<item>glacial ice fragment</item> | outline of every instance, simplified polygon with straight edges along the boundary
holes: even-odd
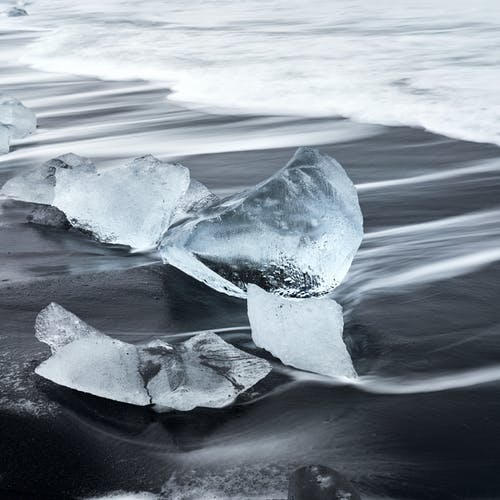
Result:
[[[72,170],[90,173],[96,172],[94,164],[87,158],[72,153],[68,153],[47,161],[41,166],[16,176],[6,182],[1,189],[0,193],[8,197],[19,200],[28,202],[48,205],[53,204],[55,192],[54,188],[56,184],[56,175],[59,170]]]
[[[76,316],[57,304],[52,303],[40,312],[37,318],[35,328],[37,338],[50,346],[53,355],[35,369],[37,374],[61,385],[109,399],[142,406],[152,404],[159,410],[167,409],[190,410],[199,406],[216,408],[228,405],[240,394],[266,376],[271,369],[269,363],[232,346],[212,332],[201,333],[178,345],[171,345],[161,340],[156,340],[143,345],[132,345],[109,337],[88,325]]]
[[[332,299],[315,297],[303,299],[281,297],[265,291],[254,285],[249,285],[247,297],[248,314],[254,343],[270,352],[284,363],[300,369],[334,377],[343,376],[352,378],[357,376],[349,354],[343,340],[343,320],[342,307]]]
[[[216,203],[200,214],[170,229],[163,238],[160,248],[162,259],[217,290],[244,298],[247,284],[254,283],[266,290],[290,297],[305,297],[325,294],[335,288],[345,276],[362,239],[363,225],[356,189],[340,165],[330,157],[310,148],[299,148],[288,164],[267,180],[254,187]]]
[[[50,346],[53,355],[35,369],[37,374],[60,385],[113,400],[139,405],[149,405],[150,401],[137,368],[139,363],[139,356],[135,346],[109,337],[88,325],[75,315],[66,310],[58,304],[53,303],[40,312],[35,322],[35,333],[37,338]]]
[[[27,217],[27,221],[33,224],[61,229],[68,229],[71,227],[64,213],[55,207],[49,205],[37,204]]]
[[[18,100],[8,95],[0,94],[0,123],[6,125],[10,125],[13,127],[12,134],[12,138],[18,139],[26,137],[35,131],[37,122],[35,114],[30,109],[26,107]]]
[[[349,480],[342,474],[331,468],[321,465],[310,465],[303,466],[295,470],[290,477],[289,481],[288,500],[361,500],[361,496],[357,490]]]
[[[149,155],[135,159],[126,165],[97,172],[90,172],[78,170],[58,170],[56,174],[55,194],[53,205],[64,212],[73,226],[93,233],[100,241],[126,245],[138,249],[147,249],[155,246],[163,233],[168,227],[179,200],[189,187],[189,170],[180,165],[165,163]]]
[[[4,154],[9,152],[10,148],[10,141],[12,136],[12,132],[13,130],[11,126],[2,124],[0,122],[0,154]]]
[[[100,338],[105,337],[101,332],[82,321],[78,316],[68,311],[57,303],[51,303],[46,307],[37,315],[35,323],[35,335],[38,340],[48,345],[54,354],[63,347],[77,340],[92,338]]]
[[[28,13],[25,9],[20,7],[15,6],[13,7],[7,11],[7,16],[10,17],[17,17],[26,16],[29,14]]]
[[[160,341],[155,341],[140,348],[141,361],[147,359],[151,363],[158,366],[158,373],[148,381],[147,388],[155,405],[159,408],[174,408],[178,410],[187,411],[199,406],[215,408],[226,406],[233,401],[241,393],[245,391],[267,375],[271,369],[268,362],[242,351],[227,343],[213,332],[205,332],[194,336],[184,343],[173,346]]]
[[[172,219],[172,224],[191,216],[195,215],[204,210],[218,201],[218,197],[210,191],[209,191],[207,187],[200,182],[192,178],[191,179],[188,189],[184,195],[179,201]]]

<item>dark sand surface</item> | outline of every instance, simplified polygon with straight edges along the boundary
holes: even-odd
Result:
[[[496,250],[500,241],[500,148],[459,141],[412,129],[364,126],[341,120],[306,121],[286,119],[286,129],[275,118],[205,115],[169,104],[165,90],[142,82],[108,82],[50,75],[13,67],[3,91],[15,94],[39,113],[39,131],[0,159],[0,184],[16,172],[70,151],[91,157],[105,167],[127,158],[150,153],[183,162],[194,176],[221,195],[258,182],[285,164],[297,146],[319,141],[318,133],[329,129],[339,140],[319,147],[340,161],[359,188],[367,237],[345,283],[336,294],[347,312],[345,333],[358,373],[374,381],[375,390],[329,384],[280,367],[233,406],[219,411],[207,410],[159,415],[150,410],[107,401],[60,387],[34,375],[33,368],[49,354],[33,335],[35,314],[53,300],[110,334],[131,342],[167,335],[175,340],[183,333],[209,329],[226,329],[221,336],[238,346],[271,359],[250,342],[245,301],[218,294],[178,271],[160,264],[156,255],[130,255],[127,249],[99,244],[78,233],[32,226],[24,221],[31,207],[18,202],[2,202],[0,218],[0,498],[70,498],[119,490],[161,492],[168,498],[197,498],[195,491],[217,491],[231,498],[283,498],[288,472],[299,464],[320,462],[344,471],[368,497],[435,499],[453,498],[500,497],[500,383],[495,371],[486,384],[474,384],[467,370],[496,366],[500,355],[498,298],[500,267]],[[452,389],[438,390],[440,377],[451,373]],[[273,136],[275,140],[268,148],[244,147]],[[410,393],[395,395],[395,388],[406,388]]]

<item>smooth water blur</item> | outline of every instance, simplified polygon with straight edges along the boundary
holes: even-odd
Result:
[[[119,0],[76,2],[68,0],[37,0],[27,5],[30,17],[0,21],[2,29],[36,30],[36,38],[28,46],[0,56],[46,70],[70,72],[112,79],[143,79],[161,82],[174,91],[170,98],[209,110],[220,109],[250,113],[293,114],[304,116],[343,116],[369,123],[416,126],[453,137],[480,142],[500,143],[500,95],[498,91],[500,64],[497,55],[500,42],[500,6],[496,0],[458,1],[370,0],[246,0],[144,1]]]
[[[8,201],[0,202],[0,494],[72,498],[118,490],[162,492],[169,499],[285,499],[288,474],[296,466],[316,462],[335,467],[355,481],[366,497],[430,499],[499,498],[500,416],[500,314],[497,306],[500,280],[500,150],[498,146],[453,139],[408,127],[385,127],[379,123],[414,124],[452,136],[498,143],[498,8],[495,2],[324,1],[164,2],[38,0],[26,5],[29,17],[0,20],[0,90],[14,95],[36,111],[40,124],[34,135],[13,143],[11,153],[0,156],[0,184],[13,175],[70,151],[92,158],[101,169],[147,153],[179,161],[219,196],[236,192],[270,176],[288,161],[297,146],[317,144],[342,164],[357,186],[365,227],[365,239],[343,284],[334,293],[345,312],[345,338],[360,380],[350,385],[283,366],[251,342],[245,302],[216,292],[174,269],[160,264],[156,255],[131,254],[126,248],[99,244],[82,234],[27,224],[31,205]],[[86,395],[39,379],[33,370],[49,354],[33,335],[35,315],[52,300],[59,303],[95,327],[131,343],[165,336],[174,342],[200,330],[215,329],[226,341],[273,362],[273,373],[227,409],[163,414]],[[106,77],[112,81],[70,76],[68,72]],[[340,113],[369,123],[337,118]],[[30,69],[22,62],[59,73]],[[171,100],[193,102],[189,108]]]

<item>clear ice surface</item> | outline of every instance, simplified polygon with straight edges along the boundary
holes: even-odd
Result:
[[[55,195],[56,175],[59,170],[73,170],[91,173],[96,172],[95,165],[88,159],[72,153],[68,153],[48,161],[36,168],[16,176],[8,180],[3,186],[0,193],[8,197],[28,202],[48,205],[53,204]]]
[[[165,163],[151,156],[146,156],[132,160],[126,165],[97,172],[89,172],[78,170],[58,170],[56,176],[54,205],[65,213],[68,219],[73,226],[93,233],[100,241],[126,245],[138,249],[147,249],[155,246],[163,233],[168,227],[179,200],[187,190],[190,182],[188,169],[180,165]]]
[[[10,96],[4,94],[0,94],[0,123],[7,125],[11,125],[13,127],[12,134],[12,138],[18,139],[23,138],[31,134],[35,131],[37,123],[36,116],[30,109],[26,107],[18,100]]]
[[[36,168],[8,180],[1,189],[0,194],[12,198],[38,204],[51,205],[64,213],[71,225],[91,233],[100,241],[128,245],[137,249],[149,249],[155,246],[169,225],[186,218],[214,203],[218,198],[201,183],[190,177],[188,169],[180,165],[163,162],[150,155],[134,159],[126,165],[99,171],[89,159],[70,153],[53,159]],[[58,225],[63,221],[55,211],[56,219],[53,223],[48,219],[50,211],[36,212],[33,222],[40,220],[43,224]]]
[[[218,201],[218,197],[207,189],[208,188],[200,182],[192,178],[191,179],[188,189],[179,201],[172,219],[172,224],[198,213],[204,210]]]
[[[206,332],[196,335],[181,344],[171,345],[161,340],[156,340],[143,345],[132,345],[109,337],[88,325],[76,316],[54,302],[40,312],[36,320],[35,329],[37,338],[50,346],[53,355],[35,369],[37,374],[61,385],[102,397],[141,406],[152,404],[159,410],[173,409],[187,411],[199,406],[216,408],[228,405],[240,394],[266,376],[271,369],[268,362],[238,349],[227,343],[214,333]]]
[[[5,125],[0,123],[0,154],[4,154],[9,152],[10,146],[10,142],[12,135],[12,127],[8,125]]]
[[[303,297],[322,295],[334,289],[344,277],[361,242],[363,234],[363,220],[355,187],[343,169],[334,159],[311,148],[299,148],[288,164],[271,177],[254,187],[212,205],[196,217],[192,217],[167,231],[160,246],[160,252],[164,260],[219,291],[244,298],[248,283],[254,283],[264,289],[284,296]]]
[[[342,307],[332,299],[315,297],[303,299],[281,297],[263,290],[255,285],[249,285],[247,297],[248,314],[254,343],[270,352],[285,364],[301,369],[328,376],[353,378],[357,376],[351,359],[343,340],[343,320]]]

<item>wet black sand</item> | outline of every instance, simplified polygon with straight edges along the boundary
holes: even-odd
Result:
[[[126,249],[101,245],[79,234],[25,224],[30,207],[20,203],[3,202],[0,218],[0,498],[70,498],[116,491],[164,491],[165,498],[199,498],[199,491],[218,491],[235,498],[283,498],[288,472],[299,464],[319,462],[345,472],[367,496],[398,498],[500,498],[498,471],[500,464],[500,381],[460,387],[463,371],[496,365],[500,356],[498,297],[500,266],[497,258],[486,256],[482,265],[467,267],[471,257],[499,248],[500,222],[496,215],[500,197],[500,151],[498,147],[457,141],[410,128],[376,128],[371,135],[319,147],[339,160],[358,185],[367,233],[432,221],[445,221],[443,226],[386,237],[367,238],[338,297],[347,312],[345,333],[358,373],[378,379],[397,375],[396,385],[419,380],[426,386],[407,394],[373,394],[355,387],[340,387],[313,380],[295,380],[294,371],[281,372],[277,362],[275,372],[230,408],[158,415],[149,410],[103,400],[54,385],[34,375],[33,368],[49,354],[33,335],[34,316],[50,301],[56,301],[96,327],[130,342],[206,329],[230,329],[221,333],[226,340],[257,353],[248,336],[245,301],[220,295],[174,269],[160,265],[154,256],[132,256]],[[219,193],[228,193],[258,182],[285,164],[296,147],[285,147],[187,155],[181,152],[202,138],[223,136],[219,149],[252,130],[256,137],[270,133],[255,117],[226,117],[183,110],[164,101],[164,89],[129,90],[142,82],[118,83],[60,77],[63,85],[37,83],[6,87],[28,101],[41,91],[48,104],[40,105],[40,133],[14,147],[13,153],[0,158],[0,183],[12,174],[70,150],[91,157],[105,166],[126,157],[150,153],[179,160],[191,169],[192,175]],[[183,147],[167,149],[155,141],[171,126]],[[436,391],[432,381],[443,374],[457,374],[455,389]],[[87,110],[71,111],[79,92],[105,91],[103,95],[82,100]],[[486,222],[481,216],[446,224],[446,219],[480,211],[491,213]],[[50,96],[73,93],[73,100],[51,110]],[[423,175],[431,177],[396,185],[368,184]],[[68,141],[63,124],[83,126]],[[335,119],[335,127],[356,130],[357,124]],[[431,176],[445,171],[456,172],[442,179]],[[420,266],[437,265],[423,275]],[[301,129],[303,121],[297,119],[293,128]],[[386,280],[401,277],[394,285]]]

